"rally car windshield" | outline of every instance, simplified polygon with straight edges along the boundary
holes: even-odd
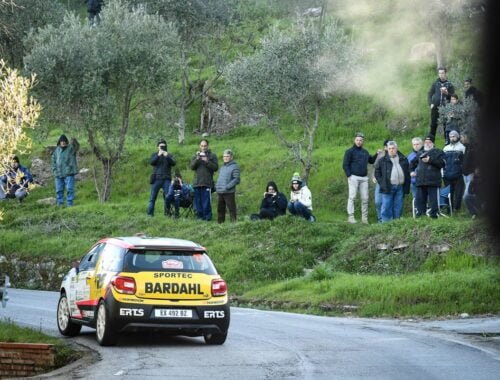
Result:
[[[216,270],[208,256],[203,252],[163,251],[165,250],[131,250],[126,253],[124,263],[124,270],[130,272],[152,271],[157,272],[168,272],[172,271],[183,272],[193,272],[204,273],[209,275],[213,275],[217,274]]]

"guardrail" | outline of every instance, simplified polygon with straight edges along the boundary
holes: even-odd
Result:
[[[5,308],[6,304],[9,299],[7,287],[8,288],[11,286],[9,276],[5,275],[6,276],[0,275],[0,300],[3,308]]]

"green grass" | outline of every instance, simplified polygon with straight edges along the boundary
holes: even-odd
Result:
[[[55,363],[53,369],[58,368],[71,362],[79,358],[80,354],[71,347],[71,346],[59,339],[45,334],[40,331],[25,327],[21,327],[9,321],[0,321],[0,342],[32,343],[34,342],[54,345],[55,358],[54,356]]]

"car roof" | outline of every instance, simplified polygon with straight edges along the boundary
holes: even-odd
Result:
[[[198,251],[203,251],[206,249],[198,244],[188,240],[164,237],[131,236],[133,237],[118,237],[102,239],[100,242],[104,242],[114,244],[129,249],[178,249]]]

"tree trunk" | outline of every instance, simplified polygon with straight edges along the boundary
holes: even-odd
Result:
[[[183,144],[185,140],[185,134],[186,114],[186,109],[184,104],[182,104],[180,108],[179,116],[177,124],[178,134],[178,142],[179,144]]]
[[[110,194],[111,194],[112,172],[113,162],[109,159],[102,161],[103,170],[103,174],[102,179],[103,177],[102,190],[100,196],[100,202],[103,203],[109,200]]]

